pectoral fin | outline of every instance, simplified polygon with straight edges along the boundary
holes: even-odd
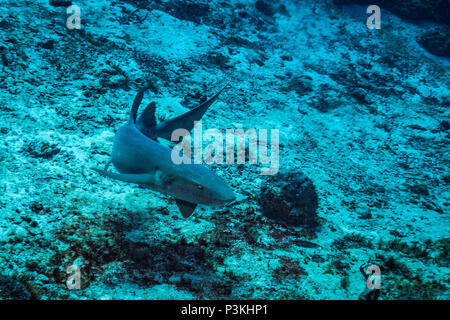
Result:
[[[179,199],[175,199],[176,201],[176,203],[183,217],[186,218],[190,216],[196,208],[197,204],[186,201]]]
[[[91,169],[93,170],[104,176],[114,179],[126,182],[134,183],[139,184],[149,184],[154,183],[154,175],[148,174],[149,173],[137,174],[128,174],[116,173],[109,171],[94,168]]]

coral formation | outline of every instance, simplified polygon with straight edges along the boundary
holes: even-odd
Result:
[[[317,225],[317,220],[316,218],[318,206],[318,196],[312,181],[301,172],[290,172],[288,173],[281,173],[275,176],[268,178],[261,189],[261,193],[259,197],[259,203],[261,207],[262,214],[276,221],[282,222],[288,225],[313,227]]]

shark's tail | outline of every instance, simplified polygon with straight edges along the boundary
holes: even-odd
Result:
[[[156,125],[155,116],[154,118],[155,106],[150,104],[137,121],[137,125],[140,131],[149,137],[153,139],[156,137],[162,138],[170,141],[173,132],[177,129],[182,128],[188,131],[192,130],[196,121],[200,121],[203,116],[211,105],[215,102],[220,95],[230,83],[230,80],[214,95],[198,106],[185,113],[173,118],[167,120]],[[151,121],[147,121],[147,119],[151,119]]]
[[[137,113],[139,106],[141,103],[143,99],[144,94],[147,89],[147,88],[144,89],[138,92],[133,102],[132,108],[130,114],[128,123],[130,124],[130,123],[134,124],[136,123]]]

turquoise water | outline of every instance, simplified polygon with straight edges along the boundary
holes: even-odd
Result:
[[[378,20],[366,1],[233,0],[229,1],[152,0],[142,1],[3,1],[0,11],[0,299],[383,299],[449,299],[449,256],[449,78],[449,16],[445,1],[379,1],[379,27],[372,27]],[[172,160],[182,141],[168,138],[175,128],[185,128],[183,155],[194,163],[175,165]],[[230,145],[230,133],[243,134],[242,149]],[[136,118],[130,117],[133,102],[142,98]],[[201,120],[201,131],[193,128],[193,121]],[[121,128],[131,128],[130,134],[121,135]],[[91,168],[109,170],[100,174]]]

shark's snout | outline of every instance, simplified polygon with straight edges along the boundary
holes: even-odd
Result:
[[[236,198],[235,194],[232,191],[231,193],[227,195],[224,199],[224,201],[229,202],[234,201]]]
[[[217,188],[216,189],[216,197],[219,202],[226,203],[233,201],[237,198],[236,197],[232,189],[224,182]]]

